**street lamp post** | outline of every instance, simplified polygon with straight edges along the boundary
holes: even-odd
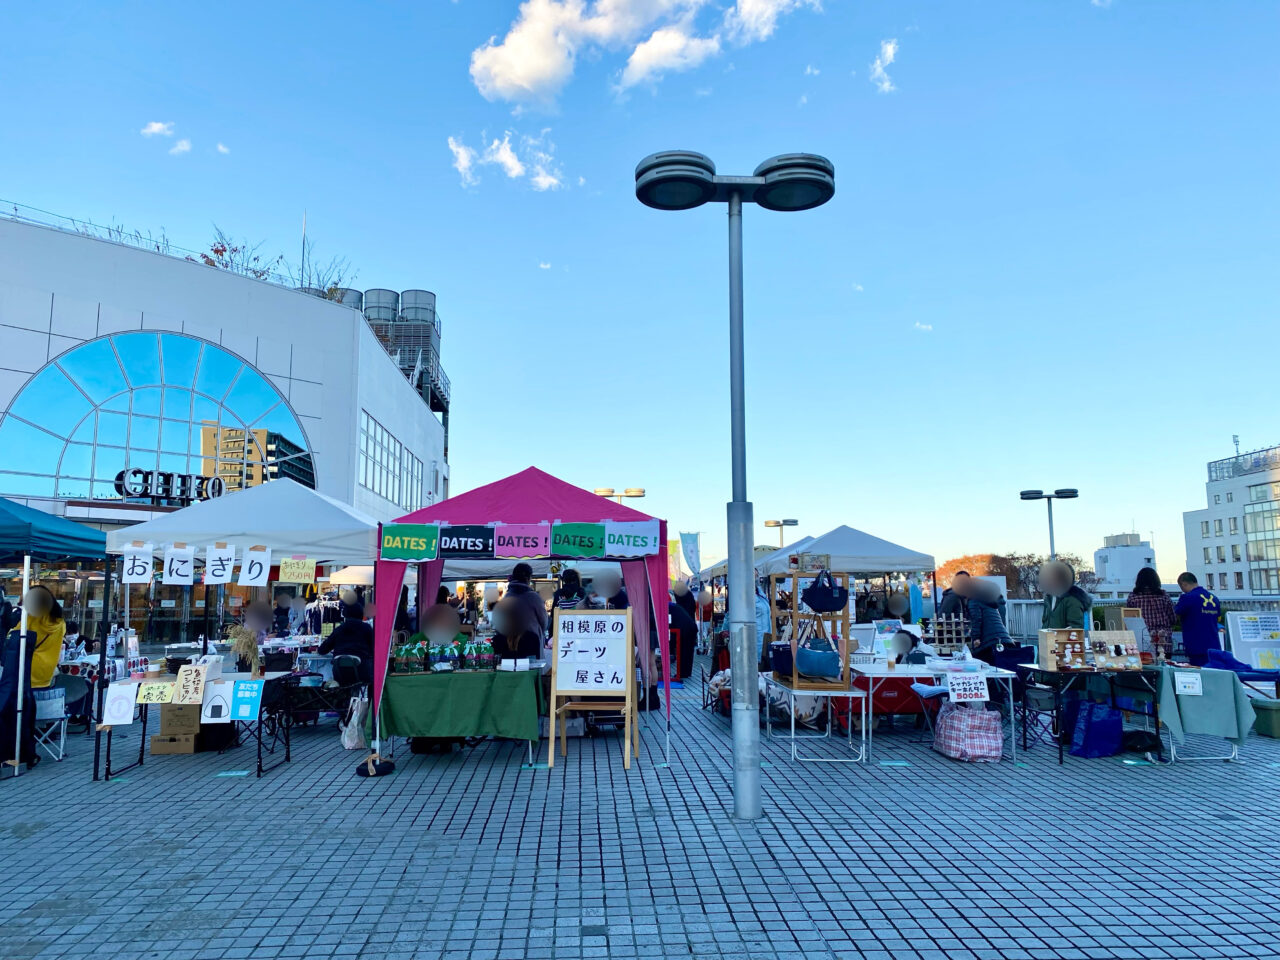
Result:
[[[606,497],[615,498],[618,504],[622,503],[623,498],[643,498],[646,493],[645,488],[626,488],[621,492],[617,492],[614,488],[608,487],[600,487],[593,490],[596,495]]]
[[[812,154],[785,154],[762,162],[750,177],[718,176],[713,162],[701,153],[669,150],[646,157],[636,167],[636,197],[645,205],[662,210],[687,210],[711,201],[727,203],[729,227],[729,349],[730,371],[732,499],[727,506],[728,558],[728,610],[732,687],[732,732],[734,767],[734,816],[751,821],[762,815],[760,772],[758,701],[758,644],[755,636],[752,532],[754,515],[746,491],[743,312],[742,203],[751,201],[768,210],[801,211],[822,205],[834,195],[834,166],[828,159]]]
[[[1025,501],[1042,499],[1046,501],[1048,510],[1048,518],[1050,549],[1050,559],[1056,559],[1056,553],[1052,503],[1054,499],[1074,499],[1079,497],[1078,490],[1074,488],[1062,488],[1049,493],[1039,490],[1024,490],[1020,492],[1020,499]]]
[[[798,520],[794,519],[785,519],[781,520],[765,520],[763,525],[767,528],[778,528],[779,542],[779,550],[784,546],[783,540],[784,528],[798,525]]]

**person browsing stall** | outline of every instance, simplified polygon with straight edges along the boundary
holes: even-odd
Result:
[[[37,689],[50,687],[62,654],[66,626],[62,608],[48,588],[42,585],[35,585],[30,588],[24,598],[23,605],[27,613],[27,630],[36,634],[35,646],[31,657],[31,689]]]
[[[505,595],[495,609],[495,651],[503,658],[539,657],[549,621],[544,601],[531,585],[532,567],[523,561],[514,567]]]
[[[1180,617],[1182,627],[1183,643],[1188,662],[1195,666],[1204,666],[1207,662],[1209,650],[1220,650],[1219,623],[1221,604],[1217,597],[1199,585],[1196,576],[1188,571],[1178,577],[1178,584],[1183,593],[1174,608],[1174,612]]]
[[[1044,596],[1041,629],[1084,629],[1085,619],[1092,605],[1092,599],[1075,582],[1075,572],[1069,564],[1058,560],[1052,560],[1041,566],[1039,573],[1039,587]]]
[[[1138,572],[1133,589],[1126,599],[1125,606],[1139,609],[1149,637],[1139,637],[1141,652],[1168,655],[1175,618],[1174,605],[1164,590],[1157,572],[1152,567],[1144,567]]]
[[[363,683],[371,683],[374,675],[374,653],[375,645],[373,626],[363,621],[363,607],[358,604],[347,604],[343,609],[344,619],[320,645],[318,653],[322,655],[330,654],[334,656],[355,656],[360,658],[359,675]]]

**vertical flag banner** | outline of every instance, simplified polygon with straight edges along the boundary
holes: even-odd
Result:
[[[215,543],[208,546],[205,551],[205,557],[204,584],[226,584],[231,583],[235,559],[235,547],[225,543]]]
[[[137,584],[150,582],[152,575],[152,554],[153,546],[150,542],[143,544],[132,544],[124,548],[122,552],[123,569],[122,582],[126,584]]]
[[[671,582],[679,581],[683,579],[680,557],[681,553],[680,544],[680,540],[670,540],[668,543],[668,575]]]
[[[238,583],[242,586],[267,586],[271,564],[271,550],[267,548],[257,548],[251,547],[243,555]]]
[[[164,567],[163,582],[167,585],[190,585],[194,583],[194,548],[186,545],[175,544],[166,548],[164,556]]]
[[[546,523],[537,524],[500,524],[495,527],[494,533],[495,537],[494,556],[500,559],[521,559],[546,557],[550,555],[551,525]]]
[[[700,556],[700,533],[680,533],[680,542],[685,563],[693,576],[697,577],[701,569]]]
[[[646,556],[659,553],[661,548],[659,520],[633,522],[605,521],[605,555],[612,557]]]

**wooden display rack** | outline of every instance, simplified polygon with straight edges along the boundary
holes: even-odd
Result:
[[[957,652],[962,650],[968,645],[969,631],[969,622],[962,617],[950,616],[935,618],[932,624],[932,636],[929,642],[938,656],[950,656]]]
[[[795,690],[825,691],[850,689],[851,680],[850,659],[850,612],[848,604],[839,612],[819,614],[802,608],[800,580],[814,578],[823,571],[790,571],[770,575],[769,597],[771,610],[771,623],[776,631],[779,618],[785,618],[792,652],[792,671],[789,676],[774,673],[775,680],[788,685]],[[832,635],[840,637],[836,644],[841,664],[841,677],[829,679],[802,677],[797,670],[798,638],[803,626],[807,637],[831,639]],[[845,573],[829,573],[834,583],[848,589],[850,576]],[[790,606],[785,608],[778,605],[778,594],[780,586],[788,590],[791,598]]]

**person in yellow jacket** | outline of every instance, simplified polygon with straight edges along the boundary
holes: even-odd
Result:
[[[24,607],[27,613],[27,630],[36,634],[36,644],[32,655],[31,678],[31,688],[36,689],[51,687],[61,655],[66,628],[62,608],[47,587],[36,585],[29,589],[24,599]]]

